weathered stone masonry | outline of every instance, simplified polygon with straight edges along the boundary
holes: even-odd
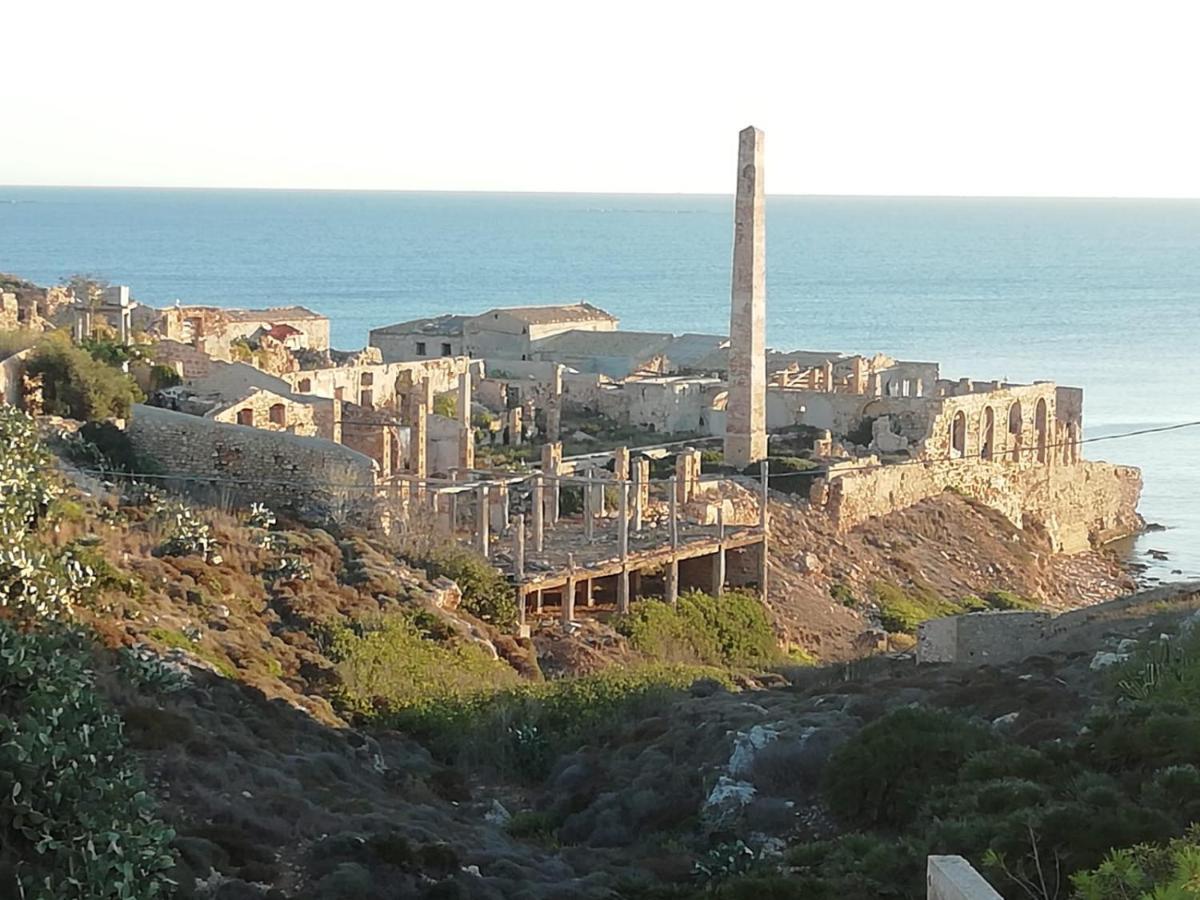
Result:
[[[320,510],[351,517],[368,508],[375,494],[375,465],[367,456],[327,440],[219,422],[159,408],[137,405],[133,409],[127,432],[137,452],[154,458],[167,473],[191,475],[200,486],[209,480],[236,503],[264,502],[275,508],[302,512]]]

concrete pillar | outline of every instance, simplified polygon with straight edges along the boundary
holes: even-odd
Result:
[[[124,307],[120,311],[119,333],[122,344],[129,344],[132,327],[131,320],[131,311],[128,307]]]
[[[540,614],[543,610],[544,606],[544,597],[542,588],[538,588],[535,592],[535,611]]]
[[[460,374],[458,380],[458,388],[456,404],[456,415],[459,425],[469,429],[471,425],[472,388],[471,373],[469,369]]]
[[[586,606],[590,608],[594,607],[594,580],[589,577],[584,580],[585,600]]]
[[[585,539],[590,543],[594,540],[594,511],[595,495],[592,481],[589,477],[583,484],[582,493],[582,510]]]
[[[539,474],[534,476],[532,496],[532,513],[533,547],[535,552],[542,553],[544,545],[544,514],[545,494],[543,476]]]
[[[474,429],[469,426],[460,425],[458,427],[458,454],[457,465],[464,474],[475,467]]]
[[[519,583],[516,589],[516,594],[518,609],[518,626],[521,636],[526,636],[527,615],[526,610],[527,596],[523,587]]]
[[[512,446],[521,446],[523,443],[523,425],[522,410],[519,406],[511,409],[507,413],[507,421],[506,425],[509,443]]]
[[[563,589],[561,608],[561,624],[564,632],[569,632],[571,623],[574,617],[574,607],[576,583],[575,564],[574,554],[568,554],[568,573],[566,583]]]
[[[515,522],[513,563],[515,576],[519,583],[525,577],[525,557],[526,537],[525,518],[524,514],[517,514]]]
[[[412,408],[410,427],[410,471],[420,479],[424,479],[428,477],[427,458],[427,437],[428,433],[427,418],[427,410],[423,405],[417,404]]]
[[[831,361],[825,361],[823,373],[825,392],[834,392],[834,378],[833,365]]]
[[[723,504],[718,507],[718,549],[714,555],[712,580],[713,586],[713,596],[720,597],[723,593],[726,576],[726,556],[724,544],[725,533],[724,510]]]
[[[555,364],[552,374],[548,400],[546,408],[547,440],[551,442],[556,442],[560,441],[563,383],[563,367]]]
[[[433,413],[435,392],[434,393],[432,380],[426,376],[421,379],[417,387],[418,391],[418,396],[417,401],[419,405],[424,407],[427,413]]]
[[[882,386],[882,377],[880,373],[872,373],[870,377],[868,389],[867,393],[872,396],[882,396],[883,391]]]
[[[614,471],[614,478],[619,481],[624,481],[629,479],[630,475],[630,453],[628,447],[618,447],[613,451]]]
[[[669,526],[671,546],[673,550],[678,548],[678,500],[677,479],[673,477],[669,483]]]
[[[643,496],[643,490],[648,491],[648,482],[649,466],[648,461],[639,459],[632,468],[632,527],[635,533],[640,533],[642,529],[644,509],[646,500]]]
[[[667,568],[665,583],[665,600],[673,606],[677,604],[678,598],[679,572],[679,566],[677,558],[673,556]]]
[[[769,464],[767,460],[762,460],[760,470],[761,486],[760,509],[760,528],[762,532],[762,540],[759,561],[759,581],[762,601],[766,603],[768,596],[769,548]]]
[[[562,465],[562,446],[561,442],[553,441],[542,446],[542,474],[548,478],[547,503],[545,514],[546,519],[551,526],[559,521],[559,513],[560,477]]]
[[[696,493],[698,488],[701,465],[701,452],[692,448],[687,448],[676,457],[676,489],[680,504],[687,504]]]
[[[766,428],[765,312],[766,294],[764,168],[763,132],[751,127],[740,132],[734,233],[729,362],[729,382],[724,455],[727,464],[740,469],[765,457],[767,453]]]
[[[510,522],[509,497],[508,485],[504,483],[499,483],[492,486],[490,493],[490,501],[489,506],[491,530],[498,535],[505,534],[508,530]]]
[[[619,492],[618,541],[620,558],[622,567],[618,580],[618,613],[628,613],[630,604],[630,576],[628,564],[629,549],[628,542],[628,512],[630,484],[622,481]]]
[[[481,484],[477,490],[475,526],[478,550],[485,558],[489,557],[490,546],[489,525],[489,485]]]

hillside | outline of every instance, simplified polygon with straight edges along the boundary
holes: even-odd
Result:
[[[0,591],[6,599],[0,630],[1,757],[39,731],[59,755],[43,756],[32,743],[18,765],[1,765],[0,878],[9,885],[49,864],[60,876],[90,833],[91,796],[69,807],[47,786],[76,747],[80,720],[105,741],[88,782],[109,778],[102,820],[116,823],[113,846],[141,848],[120,862],[108,850],[89,864],[90,892],[54,896],[273,898],[476,897],[492,898],[831,897],[917,896],[925,852],[962,852],[984,867],[989,849],[1010,854],[985,868],[994,881],[1016,891],[1029,856],[1018,840],[1024,826],[995,817],[1021,811],[1075,870],[1096,866],[1110,847],[1182,835],[1190,813],[1137,791],[1165,783],[1159,769],[1187,764],[1192,712],[1151,743],[1138,743],[1140,715],[1175,715],[1136,674],[1161,633],[1176,633],[1195,598],[1134,605],[1019,664],[972,671],[916,667],[904,655],[819,667],[782,655],[754,598],[686,596],[677,611],[643,600],[628,621],[589,625],[568,639],[545,629],[526,642],[507,637],[506,610],[485,569],[468,556],[337,528],[278,521],[264,508],[235,514],[189,505],[154,489],[58,475],[20,414],[4,412],[4,520]],[[797,572],[776,561],[773,606],[788,629],[812,607],[843,617],[847,636],[897,602],[887,591],[852,608],[832,600],[832,585],[904,584],[923,603],[992,590],[1073,600],[1071,576],[1105,570],[1102,555],[1067,566],[1023,558],[1034,551],[982,511],[949,496],[915,510],[894,533],[883,524],[842,536],[802,532],[782,502],[774,510],[780,550],[818,555],[821,571]],[[1063,815],[1085,815],[1108,828],[1090,845],[1054,825]],[[1089,665],[1097,649],[1128,660],[1124,687]],[[1116,714],[1123,744],[1097,741],[1096,709]],[[1193,689],[1190,655],[1169,655],[1184,693]],[[36,813],[52,841],[41,850],[23,821]],[[900,805],[864,806],[859,800],[898,792]],[[137,865],[133,886],[121,894],[122,867]],[[881,731],[898,737],[885,753],[872,748]],[[451,570],[462,596],[440,574]]]

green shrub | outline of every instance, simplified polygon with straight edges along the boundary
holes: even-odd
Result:
[[[930,787],[954,781],[959,768],[972,754],[995,747],[999,739],[989,730],[950,713],[917,707],[910,707],[895,711],[871,723],[835,751],[826,767],[823,780],[823,793],[834,815],[850,825],[902,827],[913,821]]]
[[[15,882],[2,886],[5,896],[138,900],[169,894],[168,871],[175,863],[169,846],[175,834],[155,816],[152,802],[133,767],[122,736],[120,719],[102,706],[96,694],[93,675],[85,666],[86,643],[79,633],[60,629],[22,635],[0,620],[0,868],[15,872]]]
[[[342,707],[356,714],[370,716],[379,711],[391,712],[476,694],[480,691],[516,684],[517,674],[477,645],[422,628],[424,621],[410,614],[396,613],[372,622],[336,628],[329,642],[331,656],[337,661],[341,681],[338,698]]]
[[[132,404],[143,401],[144,397],[132,379],[118,368],[96,360],[86,350],[74,346],[62,335],[55,333],[40,342],[26,364],[29,375],[40,375],[43,380],[42,390],[45,412],[82,420],[90,420],[128,416]]]
[[[877,581],[871,586],[872,596],[878,608],[881,627],[890,632],[915,634],[919,624],[929,619],[959,613],[961,609],[937,595],[932,589],[922,585],[916,585],[909,591],[887,582]]]
[[[779,660],[782,655],[767,611],[756,595],[740,591],[728,591],[717,599],[698,591],[690,591],[679,596],[677,605],[673,607],[663,601],[647,599],[635,604],[630,613],[616,621],[617,630],[628,637],[632,647],[659,661],[695,663],[703,665],[743,667],[760,666]]]
[[[173,368],[163,364],[154,364],[150,370],[150,384],[152,390],[162,390],[182,384],[182,376]]]
[[[1077,872],[1070,879],[1078,900],[1183,900],[1197,896],[1196,884],[1200,884],[1200,827],[1194,826],[1188,833],[1165,844],[1140,844],[1124,849],[1112,850],[1099,865],[1090,870]]]
[[[514,590],[501,573],[479,554],[464,547],[447,544],[410,551],[403,554],[408,564],[425,569],[430,578],[445,577],[455,581],[462,592],[462,609],[499,627],[510,627],[516,622],[518,613]]]
[[[456,415],[457,405],[457,397],[453,392],[437,394],[434,398],[432,412],[437,415],[453,419]]]

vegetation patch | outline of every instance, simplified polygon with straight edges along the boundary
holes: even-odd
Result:
[[[648,599],[635,604],[631,612],[616,621],[616,629],[627,637],[634,648],[657,661],[740,668],[764,666],[781,660],[782,655],[768,614],[757,595],[741,591],[727,591],[717,599],[698,591],[690,591],[679,596],[675,607],[663,601]]]
[[[10,873],[2,892],[12,896],[109,898],[127,900],[162,896],[170,891],[166,873],[176,864],[169,846],[175,834],[155,814],[153,803],[130,763],[119,717],[105,708],[97,697],[93,675],[85,664],[89,650],[84,634],[56,626],[40,633],[21,634],[0,620],[0,871]]]
[[[461,608],[481,619],[499,627],[511,627],[516,621],[518,613],[514,591],[505,578],[480,555],[464,547],[448,543],[408,549],[401,554],[408,564],[425,570],[430,578],[444,577],[455,581],[462,592]]]
[[[871,597],[876,607],[881,627],[890,632],[914,635],[919,624],[930,619],[981,611],[1032,610],[1039,608],[1039,602],[1008,591],[998,590],[987,593],[983,598],[970,594],[957,600],[942,597],[929,584],[916,580],[907,588],[889,582],[877,581],[871,585]]]

